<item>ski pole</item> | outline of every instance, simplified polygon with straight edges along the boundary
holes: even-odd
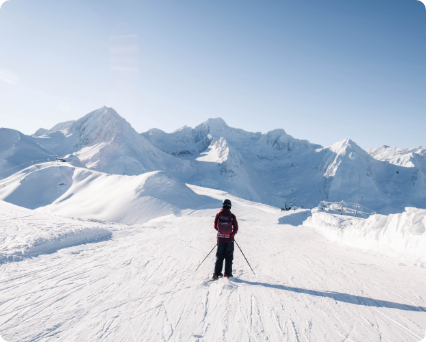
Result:
[[[238,241],[234,240],[238,247],[245,259],[253,273],[255,274],[255,273],[252,268],[244,254],[237,242]]]
[[[196,272],[201,265],[207,258],[209,256],[216,246],[216,244],[212,249],[202,261],[199,265],[195,271]]]

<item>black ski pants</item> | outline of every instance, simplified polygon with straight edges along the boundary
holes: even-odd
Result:
[[[216,260],[214,273],[216,274],[220,274],[222,270],[223,266],[223,261],[225,258],[225,274],[230,275],[232,275],[232,267],[234,248],[234,241],[228,242],[222,242],[218,241],[217,244]]]

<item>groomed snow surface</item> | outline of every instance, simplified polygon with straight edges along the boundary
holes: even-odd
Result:
[[[333,229],[323,224],[329,219],[335,230],[351,232],[356,229],[386,232],[408,230],[412,235],[422,237],[423,212],[410,209],[400,216],[372,217],[368,220],[341,218],[327,214],[301,210],[282,212],[277,208],[237,198],[221,191],[191,185],[187,189],[188,206],[142,223],[130,224],[66,218],[52,214],[63,193],[45,195],[45,200],[60,195],[50,205],[31,210],[0,201],[0,232],[2,240],[2,255],[7,255],[0,266],[0,335],[7,341],[287,341],[422,341],[426,331],[426,270],[415,263],[402,263],[396,255],[382,255],[344,244],[340,239],[329,240],[322,232]],[[216,243],[212,223],[221,201],[228,196],[233,202],[232,210],[239,219],[240,229],[236,239],[256,273],[252,273],[239,250],[235,245],[234,278],[208,282],[215,261],[212,253],[195,273],[199,263]],[[116,186],[128,189],[122,203],[153,195],[157,177],[166,175],[153,173],[140,179],[91,173],[84,179],[94,178],[86,188],[78,168],[63,166],[63,173],[71,179],[66,191],[77,194],[73,188],[79,186],[87,195],[95,193],[92,187],[98,182],[103,196],[111,199],[117,195],[111,190]],[[27,181],[3,188],[11,196],[19,187],[23,193],[32,193],[28,175]],[[420,251],[425,248],[424,239],[417,241],[407,240],[406,246]],[[170,178],[166,192],[186,186]],[[130,189],[132,181],[137,185],[132,198]],[[359,234],[367,242],[369,234]],[[168,203],[166,198],[156,200]]]

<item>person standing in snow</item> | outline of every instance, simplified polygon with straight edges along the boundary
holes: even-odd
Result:
[[[234,247],[234,237],[238,230],[238,223],[235,215],[231,213],[231,202],[228,198],[223,201],[223,209],[215,216],[214,227],[218,232],[217,237],[217,245],[216,260],[213,278],[217,278],[223,276],[222,272],[223,262],[225,258],[225,277],[232,277],[232,267]]]

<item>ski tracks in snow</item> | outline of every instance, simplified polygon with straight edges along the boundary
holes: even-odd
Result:
[[[19,341],[240,341],[419,341],[424,337],[426,329],[426,308],[425,269],[409,266],[399,266],[395,260],[370,255],[331,243],[309,227],[278,224],[279,218],[292,213],[273,213],[269,207],[266,212],[260,204],[234,201],[233,211],[240,219],[240,230],[236,238],[256,273],[255,277],[237,248],[234,253],[234,278],[206,282],[213,272],[214,252],[202,265],[196,274],[195,269],[215,243],[213,224],[215,210],[200,210],[181,217],[169,216],[153,220],[141,226],[116,226],[111,240],[62,249],[54,253],[18,262],[7,263],[0,266],[0,335],[8,342]],[[29,216],[22,222],[28,225],[31,220]]]

